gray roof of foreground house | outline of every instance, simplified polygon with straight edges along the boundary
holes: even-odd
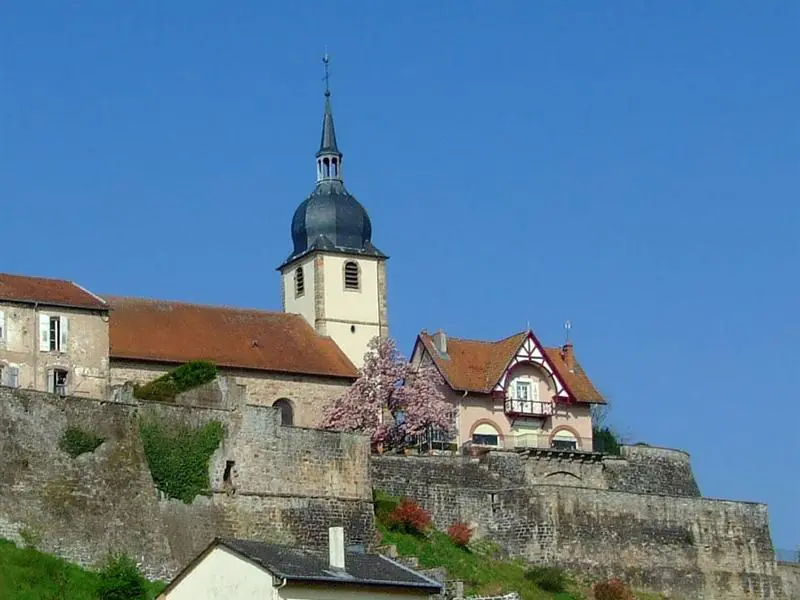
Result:
[[[380,586],[415,588],[438,594],[442,588],[441,584],[384,556],[376,554],[364,554],[348,552],[345,556],[345,570],[332,569],[329,565],[328,552],[299,549],[270,543],[226,538],[217,538],[215,542],[259,564],[274,575],[290,581],[314,583]]]

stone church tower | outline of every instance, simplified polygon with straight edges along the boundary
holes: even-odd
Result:
[[[358,368],[362,365],[368,343],[374,336],[388,336],[386,285],[386,256],[371,243],[371,221],[364,207],[346,189],[343,182],[342,155],[337,144],[329,90],[326,90],[321,142],[316,157],[316,187],[307,199],[300,204],[293,216],[291,231],[294,249],[291,254],[280,266],[284,312],[301,314],[321,334],[331,337]]]

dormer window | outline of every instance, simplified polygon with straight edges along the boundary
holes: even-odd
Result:
[[[358,263],[354,261],[347,261],[344,266],[344,287],[348,290],[360,290],[359,271],[360,271]]]
[[[520,400],[531,400],[531,383],[528,381],[516,381],[515,399]]]
[[[303,266],[296,268],[294,273],[295,293],[295,297],[300,297],[304,295],[304,275]]]

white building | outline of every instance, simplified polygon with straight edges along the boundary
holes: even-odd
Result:
[[[340,526],[329,529],[329,552],[310,551],[267,543],[232,539],[217,539],[176,577],[159,596],[159,600],[280,600],[384,600],[401,596],[410,600],[427,598],[442,591],[441,584],[382,555],[346,552],[344,546],[344,532]]]

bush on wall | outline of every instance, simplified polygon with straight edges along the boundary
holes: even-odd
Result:
[[[68,427],[61,436],[58,444],[59,448],[73,458],[85,453],[92,452],[96,449],[103,443],[104,439],[83,430],[77,427]]]
[[[218,373],[216,366],[212,363],[207,361],[194,361],[182,365],[160,377],[143,385],[134,385],[133,397],[145,400],[165,402],[172,402],[178,394],[214,380]]]
[[[170,426],[160,419],[152,418],[141,418],[139,424],[140,432],[148,465],[156,487],[168,497],[178,499],[188,504],[198,495],[208,495],[210,490],[209,472],[209,461],[224,437],[224,426],[218,421],[210,421],[201,427],[193,428],[183,424]]]

